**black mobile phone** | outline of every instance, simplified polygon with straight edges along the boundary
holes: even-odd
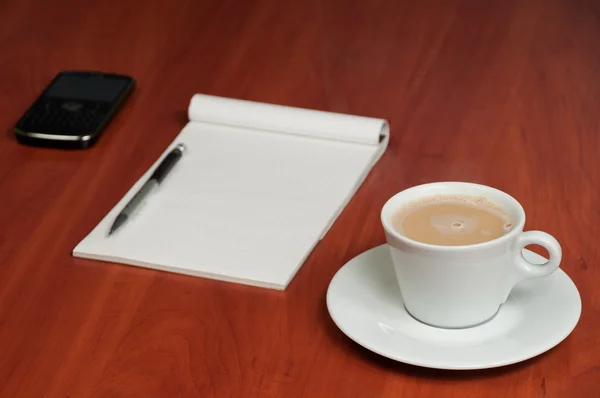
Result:
[[[16,124],[14,130],[17,139],[21,144],[57,148],[85,149],[94,145],[103,131],[134,88],[135,81],[132,77],[123,75],[93,71],[63,71],[58,73]]]

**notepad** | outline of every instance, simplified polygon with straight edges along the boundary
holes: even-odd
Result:
[[[73,256],[148,268],[281,290],[285,289],[314,247],[325,234],[388,146],[389,124],[381,119],[305,109],[197,94],[191,99],[188,111],[189,121],[166,150],[106,216],[73,250]],[[148,178],[165,155],[178,143],[184,143],[187,149],[180,161],[132,220],[112,236],[106,236],[114,218]]]

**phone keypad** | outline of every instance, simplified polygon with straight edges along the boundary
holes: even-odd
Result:
[[[31,131],[46,133],[71,135],[90,133],[96,131],[105,114],[106,110],[101,104],[72,101],[66,101],[51,99],[37,102],[26,112],[18,124],[22,128]]]

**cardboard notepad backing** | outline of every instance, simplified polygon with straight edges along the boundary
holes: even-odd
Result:
[[[324,235],[387,147],[389,128],[385,120],[282,106],[196,94],[192,99],[188,111],[190,121],[163,154],[106,216],[73,250],[74,256],[156,269],[284,290],[314,246]],[[137,215],[114,235],[108,237],[107,233],[114,218],[147,179],[163,157],[178,143],[184,143],[187,148],[183,157]]]

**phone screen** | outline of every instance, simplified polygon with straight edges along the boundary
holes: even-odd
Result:
[[[97,74],[84,75],[66,74],[61,74],[46,91],[45,96],[54,98],[74,100],[85,100],[92,101],[111,102],[116,100],[121,92],[126,88],[130,82],[128,79],[112,76],[105,76]]]

